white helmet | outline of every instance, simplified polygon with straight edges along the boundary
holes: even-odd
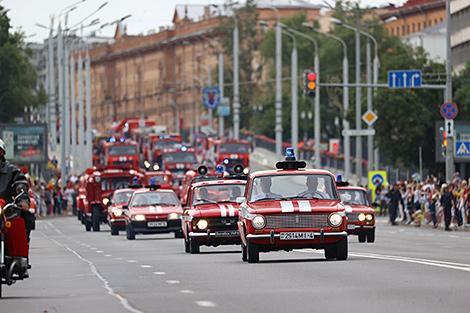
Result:
[[[6,150],[5,145],[2,139],[0,139],[0,149],[2,149],[6,155]]]

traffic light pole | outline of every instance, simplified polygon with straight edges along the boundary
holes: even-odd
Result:
[[[452,68],[451,70],[452,63],[451,40],[451,29],[450,0],[446,0],[446,35],[446,55],[447,53],[446,62],[446,83],[445,96],[444,98],[446,103],[452,102]],[[448,136],[447,141],[446,155],[445,159],[446,181],[450,183],[452,182],[454,166],[454,141],[452,136]]]

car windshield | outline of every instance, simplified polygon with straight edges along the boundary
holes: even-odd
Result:
[[[193,152],[176,152],[172,153],[166,153],[164,154],[164,158],[166,163],[179,163],[177,162],[184,163],[193,163],[195,160],[195,156]]]
[[[248,153],[248,146],[247,144],[237,143],[226,143],[222,144],[219,144],[219,151],[222,153]]]
[[[236,198],[244,195],[246,184],[218,184],[216,185],[206,185],[199,187],[193,189],[193,199],[192,201],[193,205],[197,205],[207,203],[234,202],[236,202]]]
[[[127,191],[123,192],[118,192],[114,193],[112,201],[113,205],[114,204],[128,203],[129,200],[132,195],[133,191]]]
[[[153,178],[155,181],[155,183],[168,183],[168,176],[166,175],[148,175],[148,181],[149,181]]]
[[[121,188],[127,188],[130,184],[130,177],[111,177],[107,178],[102,178],[101,181],[101,189],[104,190],[113,190]]]
[[[283,175],[263,176],[258,176],[253,179],[252,186],[249,197],[251,202],[276,200],[297,199],[324,199],[339,200],[336,190],[335,184],[331,176],[326,174],[281,174]]]
[[[138,207],[156,205],[179,205],[179,202],[174,193],[170,192],[161,192],[155,191],[157,192],[139,193],[135,194],[131,201],[130,206],[133,207]]]
[[[179,142],[177,141],[157,141],[154,146],[155,150],[159,150],[176,148],[179,144]]]
[[[344,204],[351,205],[364,205],[369,206],[369,203],[368,198],[366,192],[362,190],[342,189],[338,189],[341,199],[342,200]]]
[[[137,147],[134,145],[120,145],[118,146],[112,146],[107,148],[108,150],[108,155],[111,156],[130,155],[136,155],[137,153]]]

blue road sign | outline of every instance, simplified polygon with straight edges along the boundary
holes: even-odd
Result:
[[[456,104],[452,103],[453,102],[449,102],[443,104],[440,111],[442,116],[446,119],[454,119],[456,116],[458,112],[458,108],[457,108]]]
[[[216,109],[220,102],[220,91],[218,87],[207,87],[203,89],[203,104],[209,109]]]
[[[461,141],[457,141],[456,144],[456,157],[469,157],[470,155],[470,142]]]
[[[420,70],[403,70],[399,71],[388,71],[388,82],[389,88],[408,88],[421,87],[422,81],[422,75]]]

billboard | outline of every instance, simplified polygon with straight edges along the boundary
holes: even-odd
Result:
[[[0,138],[2,138],[5,143],[6,149],[6,159],[10,162],[14,164],[20,165],[34,163],[45,163],[48,161],[47,150],[47,129],[45,124],[0,124]]]

